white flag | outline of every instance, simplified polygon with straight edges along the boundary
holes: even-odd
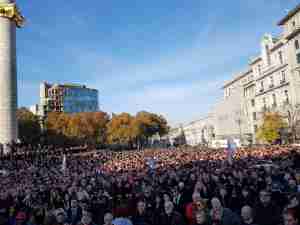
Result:
[[[65,171],[66,169],[66,156],[64,153],[63,157],[62,166],[62,171]]]

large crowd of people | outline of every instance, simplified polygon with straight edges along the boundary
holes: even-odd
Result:
[[[122,224],[145,225],[195,225],[199,224],[208,225],[297,225],[300,221],[300,205],[298,193],[300,185],[300,162],[299,158],[300,152],[297,147],[281,146],[242,148],[237,150],[233,160],[229,160],[225,149],[194,148],[186,147],[171,149],[150,149],[142,151],[129,151],[117,152],[105,150],[97,151],[90,151],[78,149],[57,149],[47,146],[39,146],[37,151],[33,146],[28,152],[26,147],[16,149],[10,154],[0,158],[0,225],[117,225]]]

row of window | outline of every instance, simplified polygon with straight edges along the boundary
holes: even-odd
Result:
[[[280,84],[283,84],[286,80],[286,74],[284,70],[282,72],[281,70],[281,75]],[[275,85],[273,76],[270,76],[269,79],[269,88],[273,88]],[[263,92],[265,89],[264,82],[263,79],[260,83],[260,87],[259,92]]]
[[[289,95],[288,90],[285,90],[284,93],[284,104],[288,104],[289,102]],[[277,105],[277,100],[276,95],[274,92],[272,95],[272,107],[276,107]],[[265,96],[262,100],[263,105],[263,109],[267,109],[266,97],[265,99]],[[253,120],[256,120],[257,119],[257,115],[256,112],[253,112]],[[255,105],[255,99],[252,99],[251,102],[251,106],[254,107]]]
[[[280,64],[283,64],[284,62],[283,53],[282,51],[278,51],[278,55],[277,56]],[[261,76],[263,74],[262,69],[262,65],[260,64],[259,63],[257,67],[258,75]],[[271,64],[271,60],[270,55],[268,55],[268,66],[272,65]],[[267,48],[267,52],[269,51]],[[265,47],[268,48],[268,46]],[[270,53],[266,53],[268,54]]]

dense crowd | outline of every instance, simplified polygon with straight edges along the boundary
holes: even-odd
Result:
[[[104,150],[88,152],[71,149],[56,149],[38,146],[38,151],[32,147],[28,152],[24,146],[21,150],[15,149],[11,155],[0,158],[0,225],[103,225],[119,224],[148,225],[240,225],[244,224],[271,225],[297,225],[300,221],[300,205],[298,193],[300,185],[300,163],[299,159],[300,151],[294,147],[285,146],[259,147],[238,149],[232,162],[227,160],[227,152],[223,149],[216,150],[205,148],[186,148],[117,152]]]

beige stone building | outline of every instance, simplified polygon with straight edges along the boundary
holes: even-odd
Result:
[[[273,37],[269,34],[263,35],[260,45],[260,54],[250,60],[244,71],[236,75],[230,80],[225,82],[222,88],[224,92],[224,96],[222,100],[217,103],[209,114],[208,119],[201,119],[182,126],[182,128],[187,144],[192,145],[197,145],[203,143],[206,139],[210,145],[216,142],[225,143],[227,138],[232,138],[240,143],[247,144],[250,142],[255,143],[255,134],[262,121],[262,115],[266,110],[279,112],[286,117],[297,104],[300,104],[300,3],[296,8],[292,10],[283,18],[277,24],[283,28],[282,34],[278,37]]]
[[[255,133],[261,122],[263,113],[267,110],[280,112],[281,114],[286,116],[289,108],[294,106],[300,103],[300,10],[300,5],[285,16],[278,24],[283,27],[283,33],[278,37],[273,37],[269,34],[264,35],[260,44],[260,54],[249,62],[248,67],[245,72],[240,74],[230,81],[226,82],[224,86],[224,99],[216,111],[216,118],[224,117],[224,122],[218,121],[217,137],[225,134],[231,136],[236,136],[237,125],[233,122],[241,118],[239,128],[242,134],[242,139],[246,139],[251,136],[255,143]],[[234,112],[240,110],[241,114],[237,117]]]

